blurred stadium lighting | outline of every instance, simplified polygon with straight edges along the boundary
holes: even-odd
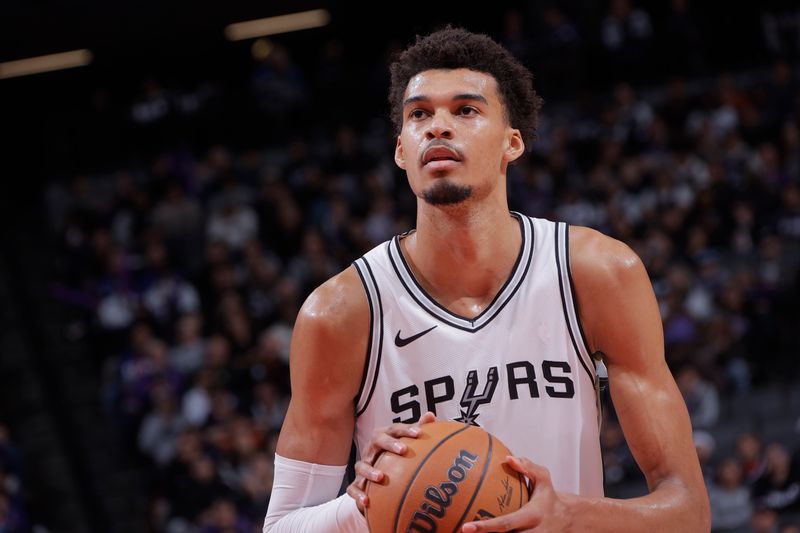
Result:
[[[86,49],[80,49],[67,52],[46,55],[0,63],[0,79],[10,78],[46,72],[86,66],[91,63],[93,56],[90,50]]]
[[[274,49],[274,45],[268,40],[263,38],[259,38],[253,42],[253,44],[251,47],[251,51],[253,58],[259,61],[266,60],[270,55]]]
[[[235,41],[248,39],[324,26],[330,22],[330,12],[324,9],[312,10],[230,24],[225,29],[225,35],[228,40]]]

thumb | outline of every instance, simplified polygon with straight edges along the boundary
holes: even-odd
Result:
[[[505,461],[511,468],[527,477],[530,482],[529,489],[532,497],[534,493],[546,488],[553,489],[551,476],[548,469],[526,458],[521,458],[513,456],[508,456]]]

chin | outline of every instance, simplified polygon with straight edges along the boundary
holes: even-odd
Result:
[[[472,196],[473,190],[471,186],[461,184],[446,179],[442,179],[435,182],[429,187],[422,192],[421,197],[425,202],[431,205],[444,206],[461,204]]]

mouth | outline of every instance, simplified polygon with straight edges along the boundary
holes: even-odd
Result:
[[[444,168],[451,166],[462,161],[462,157],[455,149],[448,146],[439,144],[439,145],[430,146],[423,152],[421,161],[423,166],[429,167]]]

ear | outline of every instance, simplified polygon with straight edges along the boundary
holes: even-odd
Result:
[[[394,158],[397,165],[401,169],[405,170],[405,159],[403,147],[401,141],[400,136],[398,136],[397,141]]]
[[[508,134],[506,148],[504,154],[505,161],[509,163],[519,158],[525,152],[525,145],[520,132],[518,129],[510,129]]]

